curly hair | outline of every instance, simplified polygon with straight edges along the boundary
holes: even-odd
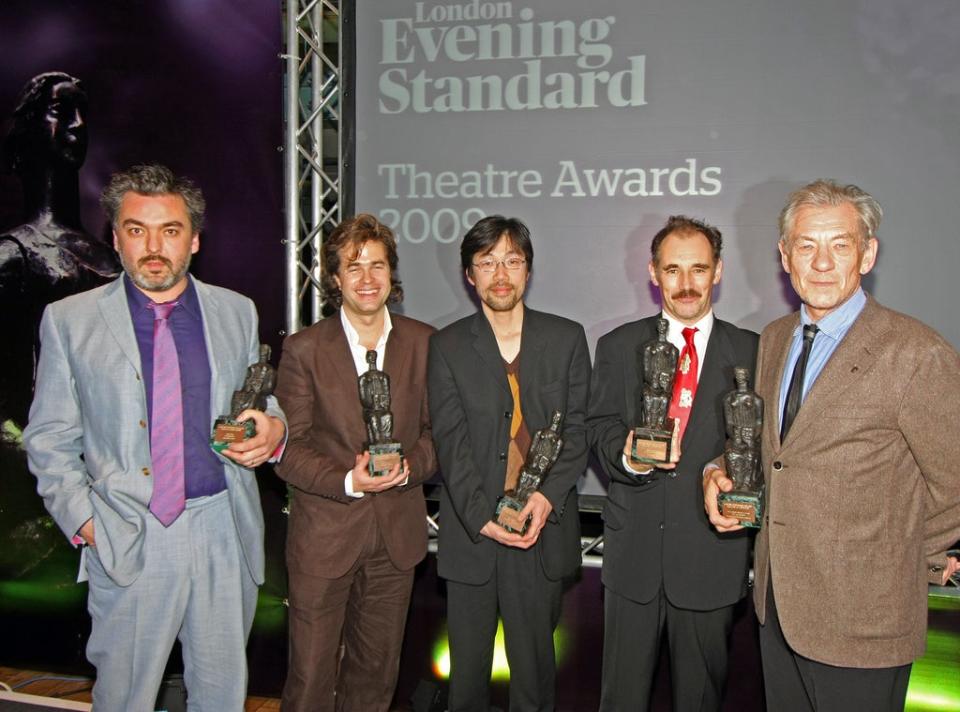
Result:
[[[359,254],[367,242],[378,242],[384,245],[391,273],[391,290],[387,301],[391,303],[400,303],[403,298],[403,290],[401,282],[397,275],[398,262],[397,243],[393,231],[370,214],[362,213],[343,220],[324,241],[321,250],[322,265],[321,286],[324,301],[328,307],[339,308],[342,304],[342,292],[335,279],[341,266],[340,250],[345,247],[350,247],[354,256]]]

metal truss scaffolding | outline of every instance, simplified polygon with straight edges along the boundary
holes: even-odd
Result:
[[[284,12],[285,41],[284,160],[286,289],[285,330],[291,334],[321,318],[322,302],[320,287],[320,250],[324,236],[340,221],[343,204],[343,143],[341,139],[343,97],[346,93],[343,81],[343,44],[340,40],[343,21],[340,0],[286,0]]]

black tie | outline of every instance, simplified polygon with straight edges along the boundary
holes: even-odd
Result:
[[[803,327],[803,339],[802,350],[795,366],[788,390],[782,419],[780,439],[783,442],[800,408],[806,367],[815,337],[819,329],[815,324],[810,324]]]

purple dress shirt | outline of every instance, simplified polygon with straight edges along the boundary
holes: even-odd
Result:
[[[169,322],[176,346],[181,376],[182,401],[184,416],[185,495],[187,499],[215,494],[225,489],[226,485],[223,463],[209,446],[212,420],[211,413],[211,369],[206,347],[200,303],[192,279],[188,278],[188,286],[179,298],[179,304],[171,314]],[[123,278],[128,303],[141,359],[142,376],[146,391],[148,422],[152,423],[153,341],[154,314],[147,306],[150,299],[132,284],[128,276],[124,274]]]

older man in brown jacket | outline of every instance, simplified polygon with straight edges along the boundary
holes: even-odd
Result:
[[[915,319],[882,307],[862,291],[859,281],[874,267],[878,246],[876,232],[882,213],[876,200],[857,187],[819,180],[793,193],[780,216],[782,264],[803,304],[801,311],[771,323],[761,336],[757,367],[757,389],[767,405],[762,441],[762,464],[767,483],[766,511],[755,554],[755,591],[768,710],[903,710],[912,661],[925,651],[927,583],[943,583],[959,566],[945,551],[960,537],[960,441],[955,430],[960,418],[960,356],[942,337]],[[730,491],[732,483],[715,463],[704,470],[705,509],[719,531],[734,531],[740,526],[717,513],[717,491]]]

